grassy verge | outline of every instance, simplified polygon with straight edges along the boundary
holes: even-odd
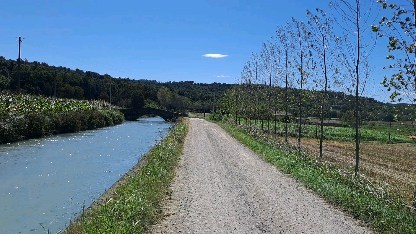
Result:
[[[143,233],[162,216],[162,201],[166,198],[170,184],[174,177],[174,170],[177,165],[182,151],[184,140],[188,130],[187,124],[183,122],[177,124],[168,136],[151,150],[142,160],[140,164],[122,179],[118,183],[101,202],[86,212],[73,224],[67,229],[66,233]]]
[[[285,173],[289,174],[327,200],[351,214],[356,218],[363,221],[376,230],[382,233],[416,233],[416,215],[408,208],[404,206],[402,201],[397,199],[392,199],[388,197],[376,188],[361,178],[354,178],[353,176],[343,173],[340,169],[333,165],[318,162],[304,155],[300,155],[283,146],[276,145],[266,139],[252,137],[248,132],[227,124],[221,123],[221,126],[235,138],[257,153],[266,161],[274,165]]]

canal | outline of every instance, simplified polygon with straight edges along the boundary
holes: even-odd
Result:
[[[146,152],[167,134],[171,125],[160,118],[148,118],[138,121],[126,122],[117,126],[72,134],[65,134],[0,146],[0,233],[56,233],[62,230],[78,215],[102,194],[124,174],[136,164]]]

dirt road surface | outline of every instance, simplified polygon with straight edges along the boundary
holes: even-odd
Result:
[[[362,226],[356,221],[330,205],[297,182],[261,159],[255,154],[236,141],[218,126],[201,119],[190,119],[190,130],[185,142],[184,152],[173,184],[171,197],[166,201],[165,210],[165,218],[151,229],[151,233],[372,233],[369,229]]]

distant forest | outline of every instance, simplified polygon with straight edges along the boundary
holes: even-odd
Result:
[[[166,109],[174,111],[186,111],[207,112],[211,110],[216,100],[223,95],[224,92],[232,87],[232,85],[216,83],[210,84],[195,83],[191,81],[177,82],[169,82],[163,83],[150,80],[136,80],[125,78],[116,78],[106,74],[102,75],[95,72],[69,69],[70,68],[51,66],[43,62],[29,62],[26,60],[21,62],[20,75],[20,92],[30,94],[61,98],[96,100],[103,100],[117,106],[128,108],[132,107],[136,108],[140,108],[145,106]],[[9,60],[0,56],[0,90],[4,90],[16,92],[19,86],[18,81],[18,64],[16,60]]]
[[[103,100],[117,106],[128,108],[154,107],[181,112],[191,111],[196,112],[208,112],[231,109],[225,105],[231,105],[226,97],[238,85],[221,83],[204,84],[191,81],[171,82],[159,82],[151,80],[137,80],[126,78],[116,78],[106,74],[102,75],[95,72],[69,69],[61,66],[51,66],[43,62],[29,62],[25,60],[21,62],[20,75],[20,91],[24,93],[51,97],[93,100]],[[389,121],[393,119],[399,121],[413,121],[416,115],[414,106],[403,104],[386,104],[367,97],[360,99],[363,105],[362,116],[364,121]],[[330,117],[345,120],[351,119],[353,112],[353,97],[339,92],[330,92],[329,97],[331,110]],[[18,88],[18,76],[17,61],[8,59],[0,56],[0,90],[16,92]],[[319,101],[317,93],[310,91],[308,97],[310,105],[306,106],[305,112],[310,116],[319,116],[316,112]],[[282,91],[281,87],[275,87],[275,94],[274,99],[280,99]],[[293,89],[291,93],[296,96],[297,89]],[[296,117],[296,109],[292,112]]]

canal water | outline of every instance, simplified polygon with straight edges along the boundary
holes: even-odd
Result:
[[[62,230],[78,215],[102,194],[124,174],[136,164],[146,152],[167,134],[171,125],[160,118],[149,118],[131,122],[126,122],[117,126],[72,134],[68,134],[4,145],[0,145],[0,233],[56,233]]]

